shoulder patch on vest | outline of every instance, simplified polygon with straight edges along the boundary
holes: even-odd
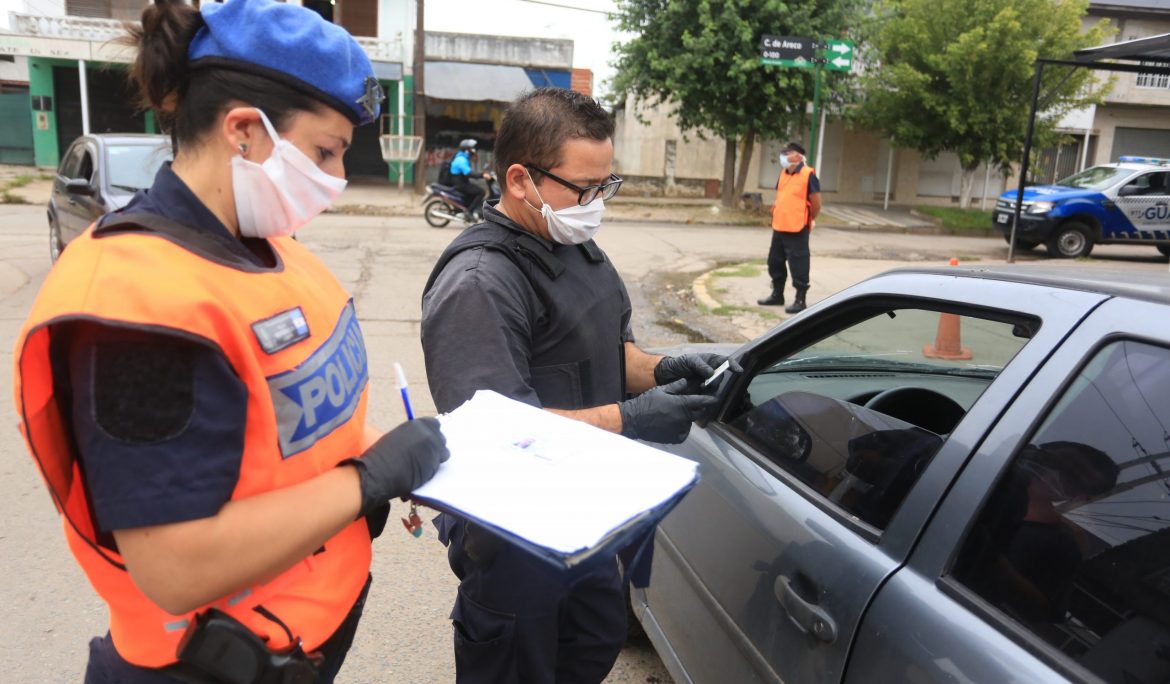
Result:
[[[268,383],[278,424],[278,433],[282,456],[286,459],[311,447],[353,416],[368,380],[368,364],[365,346],[352,301],[344,309],[332,333],[310,357],[293,370],[268,378]]]
[[[262,349],[270,355],[287,348],[310,337],[310,331],[303,312],[299,306],[252,324],[252,328]]]

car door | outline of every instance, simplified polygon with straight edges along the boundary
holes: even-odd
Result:
[[[1122,186],[1115,201],[1118,208],[1133,226],[1135,232],[1131,233],[1121,230],[1107,231],[1104,239],[1116,239],[1163,240],[1170,239],[1170,172],[1162,171],[1154,171],[1139,175]]]
[[[650,587],[633,598],[649,635],[679,682],[839,682],[860,618],[880,585],[900,566],[955,473],[989,425],[1036,368],[1100,296],[1009,283],[932,274],[894,273],[875,278],[833,297],[809,313],[796,317],[739,353],[745,374],[725,390],[727,402],[718,418],[673,451],[699,461],[701,482],[659,526]],[[767,376],[789,363],[798,372],[808,351],[865,350],[869,360],[893,354],[920,359],[953,346],[962,360],[929,362],[971,369],[971,374],[909,374],[844,365],[776,380]],[[961,403],[959,423],[941,428],[942,436],[915,427],[911,413],[898,418],[861,406],[906,384],[929,385],[946,396],[919,408],[930,414],[932,404]],[[754,407],[743,413],[737,403],[746,400]],[[769,424],[768,413],[789,418]],[[997,370],[977,374],[980,365]]]
[[[1170,679],[1170,475],[1170,307],[1159,303],[1112,299],[1096,310],[1044,365],[992,429],[965,466],[908,562],[882,589],[866,615],[847,669],[849,682],[1021,682],[1058,681],[1154,684]]]
[[[95,220],[105,212],[98,192],[96,167],[97,155],[96,146],[83,139],[76,142],[61,170],[70,177],[59,176],[58,181],[61,185],[61,199],[58,203],[59,220],[63,241],[67,243],[78,236]],[[85,180],[89,189],[88,193],[70,192],[65,184],[72,180]]]
[[[66,188],[68,181],[76,177],[81,161],[81,152],[84,147],[83,141],[77,140],[64,154],[58,168],[54,183],[52,198],[53,210],[60,225],[64,230],[65,225],[72,220],[71,216],[76,210],[76,206]]]

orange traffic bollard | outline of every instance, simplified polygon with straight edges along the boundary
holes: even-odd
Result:
[[[927,358],[935,358],[949,360],[968,360],[973,358],[973,354],[969,348],[962,346],[960,336],[960,319],[958,315],[950,313],[941,313],[935,343],[924,345],[922,354]]]
[[[927,358],[934,358],[948,360],[968,360],[973,358],[973,354],[969,348],[962,346],[960,332],[960,319],[957,314],[947,313],[941,313],[935,343],[924,345],[922,354]],[[955,256],[949,260],[949,265],[953,266],[958,265],[958,260]]]

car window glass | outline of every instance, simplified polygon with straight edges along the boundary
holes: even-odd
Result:
[[[952,313],[903,308],[886,310],[851,325],[773,363],[755,375],[734,405],[725,424],[765,457],[847,512],[873,527],[884,527],[940,446],[975,401],[1034,332],[1038,324],[1025,321],[1005,322]]]
[[[1133,171],[1117,167],[1103,166],[1090,168],[1057,182],[1057,185],[1083,189],[1103,190],[1110,187]]]
[[[1077,376],[1012,462],[982,509],[955,564],[954,577],[1026,628],[1108,682],[1164,682],[1170,669],[1166,648],[1170,647],[1170,350],[1136,341],[1122,341],[1105,346]]]
[[[1139,176],[1126,184],[1127,194],[1139,195],[1168,195],[1166,181],[1167,173],[1163,172],[1154,172]]]
[[[93,156],[89,150],[83,148],[81,152],[79,165],[76,174],[73,178],[81,178],[92,181],[94,176],[94,163]]]
[[[84,148],[82,145],[76,145],[68,151],[60,166],[59,173],[64,179],[73,179],[78,177],[77,174],[80,164],[81,158],[81,154]]]
[[[169,146],[131,145],[111,145],[107,148],[108,153],[109,185],[115,189],[131,192],[151,187],[158,169],[167,161],[171,160],[171,152]]]

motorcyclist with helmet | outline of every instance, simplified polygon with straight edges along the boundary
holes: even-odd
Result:
[[[453,186],[464,198],[466,218],[471,222],[481,211],[481,205],[486,194],[486,190],[471,180],[474,162],[478,159],[477,141],[471,138],[462,140],[459,144],[459,151],[452,160],[450,167],[450,172]]]

